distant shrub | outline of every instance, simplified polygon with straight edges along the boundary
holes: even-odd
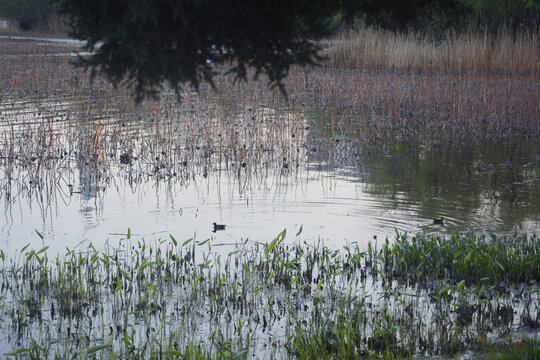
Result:
[[[21,30],[33,30],[48,23],[50,17],[56,13],[53,6],[49,0],[0,0],[0,17],[6,18],[17,24]]]
[[[538,28],[540,17],[540,1],[536,0],[463,0],[466,5],[470,7],[471,11],[470,20],[471,25],[488,30],[493,33],[497,33],[502,28],[508,28],[512,30]]]

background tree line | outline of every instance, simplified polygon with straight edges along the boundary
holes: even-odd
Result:
[[[439,6],[428,6],[428,11],[423,13],[419,16],[403,16],[399,19],[392,13],[417,11],[409,5],[416,2],[404,2],[397,0],[363,2],[364,14],[357,17],[356,23],[375,24],[395,30],[406,30],[440,32],[453,28],[473,28],[494,33],[503,28],[515,31],[521,29],[534,30],[538,29],[540,22],[540,0],[457,0],[458,6],[443,9]],[[0,19],[10,20],[22,30],[28,31],[45,28],[52,18],[58,19],[57,8],[55,1],[47,0],[0,0]],[[438,3],[445,2],[444,0],[433,2]],[[406,6],[400,6],[401,2]]]

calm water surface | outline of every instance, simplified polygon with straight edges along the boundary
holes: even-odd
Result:
[[[180,241],[195,237],[200,240],[211,238],[213,244],[233,244],[243,240],[267,242],[286,227],[289,241],[295,241],[295,234],[302,228],[298,239],[312,242],[321,239],[327,246],[338,247],[351,242],[366,244],[375,237],[392,237],[396,231],[449,233],[470,230],[504,233],[518,231],[539,233],[540,227],[540,143],[533,141],[476,144],[462,143],[443,144],[425,141],[389,141],[382,145],[363,146],[353,139],[342,137],[324,138],[310,119],[281,119],[265,110],[245,109],[246,117],[213,121],[173,116],[169,127],[167,152],[155,144],[157,124],[151,119],[126,126],[119,119],[98,117],[83,119],[70,109],[74,99],[63,99],[45,105],[23,101],[4,100],[1,109],[3,132],[0,182],[1,188],[0,247],[11,254],[29,242],[34,247],[49,245],[52,251],[63,252],[65,248],[85,248],[91,242],[97,247],[107,244],[116,245],[129,229],[134,239],[157,240],[173,236]],[[223,150],[222,143],[229,129],[240,128],[237,142]],[[261,142],[259,150],[242,160],[241,151],[247,152],[250,142]],[[39,159],[41,148],[57,155],[53,162]],[[87,152],[102,138],[107,139],[103,151]],[[286,139],[271,136],[279,124]],[[213,222],[226,225],[226,230],[213,232]],[[433,219],[444,217],[444,225],[433,225]],[[210,129],[220,134],[203,135]]]

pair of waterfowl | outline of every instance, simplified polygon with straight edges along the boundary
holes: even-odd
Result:
[[[222,224],[218,224],[214,222],[213,225],[213,232],[216,233],[214,232],[225,230],[226,226],[227,225]],[[433,224],[436,225],[444,225],[444,217],[439,217],[441,218],[437,218],[433,219]]]

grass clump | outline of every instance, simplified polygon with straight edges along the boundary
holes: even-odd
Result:
[[[495,282],[529,282],[540,281],[540,240],[535,234],[529,237],[525,234],[509,236],[492,236],[488,238],[469,232],[459,234],[457,233],[449,237],[421,235],[410,237],[405,234],[399,235],[392,247],[391,252],[385,253],[386,258],[394,267],[396,273],[412,275],[415,279],[438,278],[448,278],[459,281],[464,279],[477,283],[486,277]]]
[[[441,40],[431,39],[424,34],[410,33],[406,34],[370,28],[362,28],[354,32],[344,35],[330,43],[328,53],[330,65],[341,67],[352,67],[368,69],[388,69],[432,71],[473,72],[540,73],[540,47],[538,47],[538,32],[532,31],[525,31],[515,34],[508,30],[501,30],[495,34],[477,31],[471,31],[457,34],[449,33]]]

